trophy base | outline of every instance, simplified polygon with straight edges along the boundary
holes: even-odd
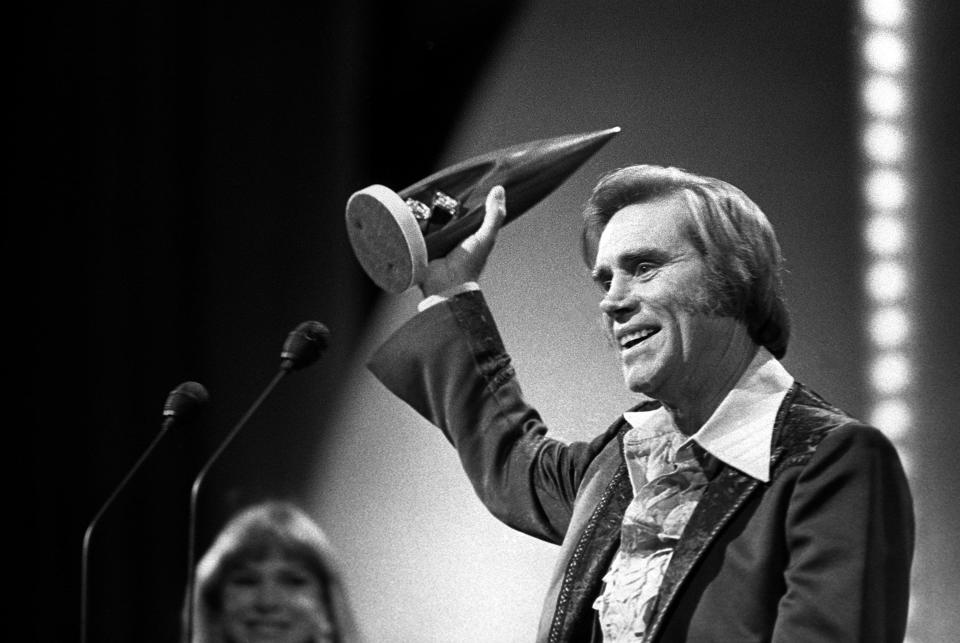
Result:
[[[382,185],[374,184],[354,193],[347,202],[346,215],[348,236],[356,257],[368,275],[379,287],[388,292],[398,294],[420,283],[427,266],[427,251],[423,235],[410,208],[396,192]]]

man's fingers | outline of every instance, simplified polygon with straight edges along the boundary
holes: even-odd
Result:
[[[426,276],[419,285],[425,296],[441,293],[449,288],[470,281],[477,281],[493,248],[498,231],[506,218],[505,191],[502,186],[496,186],[489,192],[485,202],[484,218],[479,229],[464,240],[444,257],[433,260],[428,265]]]
[[[505,203],[506,197],[504,188],[500,184],[491,189],[487,196],[485,204],[485,216],[479,232],[481,237],[495,236],[506,216],[506,207]]]
[[[492,249],[498,232],[506,216],[505,191],[503,187],[498,185],[491,189],[486,198],[484,219],[479,229],[462,243],[461,247],[472,255],[480,255],[481,261],[485,261],[486,257]]]

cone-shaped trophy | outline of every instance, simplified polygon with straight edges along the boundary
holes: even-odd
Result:
[[[397,193],[382,185],[372,185],[353,194],[346,204],[346,219],[349,238],[357,258],[371,279],[386,292],[399,293],[420,283],[428,261],[443,256],[480,227],[484,214],[485,198],[492,187],[502,184],[507,194],[507,223],[523,214],[558,187],[591,156],[620,131],[619,126],[605,130],[533,141],[477,156],[438,172]]]

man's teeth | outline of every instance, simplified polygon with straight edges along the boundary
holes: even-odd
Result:
[[[656,332],[654,329],[645,329],[645,330],[628,333],[624,335],[620,338],[620,343],[622,348],[628,348],[648,338]]]

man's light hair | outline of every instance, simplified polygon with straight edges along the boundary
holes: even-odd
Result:
[[[765,347],[779,360],[785,355],[789,339],[790,327],[789,315],[784,302],[782,280],[783,256],[771,224],[757,205],[738,188],[718,179],[697,175],[678,168],[649,165],[635,165],[613,171],[600,179],[585,206],[583,214],[582,251],[584,262],[592,269],[602,231],[616,212],[632,204],[651,202],[677,195],[682,196],[690,206],[685,232],[705,260],[709,277],[705,286],[712,302],[706,307],[710,313],[733,317],[744,322],[753,341]]]

